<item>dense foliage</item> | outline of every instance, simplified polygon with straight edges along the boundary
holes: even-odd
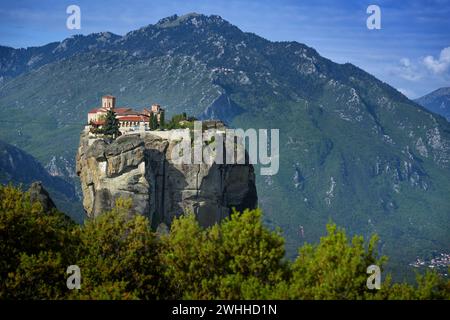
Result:
[[[170,130],[175,129],[184,129],[186,128],[193,129],[193,123],[196,119],[193,117],[188,117],[186,113],[184,112],[182,113],[173,115],[171,119],[168,123],[165,124],[165,128]]]
[[[157,129],[159,125],[158,126],[157,116],[153,113],[151,113],[149,119],[149,129],[151,130],[155,130]]]
[[[209,228],[201,228],[193,214],[184,215],[174,220],[169,233],[160,235],[152,231],[148,219],[143,216],[130,215],[131,201],[120,199],[114,209],[86,222],[83,226],[77,225],[59,211],[44,212],[40,203],[30,203],[29,195],[12,186],[0,187],[0,299],[360,299],[450,299],[450,282],[431,272],[419,277],[416,286],[402,283],[392,284],[389,277],[384,277],[380,290],[369,290],[366,285],[368,265],[377,264],[382,268],[386,258],[377,256],[377,237],[372,237],[367,244],[359,235],[349,240],[344,231],[331,224],[327,226],[327,233],[317,245],[303,245],[295,262],[285,260],[285,244],[279,230],[271,231],[262,224],[260,210],[247,210],[241,213],[236,212],[222,222]],[[81,272],[81,289],[69,290],[66,286],[66,270],[69,265],[79,265]]]
[[[73,264],[72,255],[78,243],[73,231],[76,225],[61,212],[44,212],[40,203],[30,203],[29,195],[11,186],[0,187],[0,299],[25,299],[30,298],[53,299],[62,298],[67,293],[65,275],[67,265]]]

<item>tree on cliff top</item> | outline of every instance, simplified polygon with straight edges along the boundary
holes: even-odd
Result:
[[[149,119],[149,129],[152,130],[156,130],[158,126],[157,117],[154,113],[151,113]]]
[[[116,117],[116,113],[111,109],[109,110],[108,110],[105,118],[105,122],[101,131],[102,134],[113,136],[111,137],[115,138],[120,135],[119,126],[119,122],[117,118]]]
[[[165,127],[165,112],[162,112],[160,115],[159,127],[162,129],[166,128]]]

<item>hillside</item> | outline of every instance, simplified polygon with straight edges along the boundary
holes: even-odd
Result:
[[[450,122],[450,87],[445,87],[436,90],[422,97],[415,100],[418,104],[423,106],[429,110],[433,112],[441,115],[445,117]]]
[[[232,126],[246,128],[280,128],[280,171],[276,176],[256,176],[259,203],[265,213],[265,221],[270,227],[280,226],[286,235],[289,256],[294,256],[296,248],[305,241],[318,241],[328,220],[332,220],[350,232],[367,236],[377,232],[383,240],[382,251],[391,257],[390,267],[398,277],[407,276],[408,264],[418,257],[428,258],[433,252],[442,252],[449,249],[450,202],[448,198],[450,187],[450,124],[407,98],[393,88],[351,64],[337,64],[321,56],[312,48],[296,42],[271,42],[254,34],[246,33],[219,17],[191,14],[169,17],[120,37],[106,33],[75,37],[53,45],[51,53],[36,49],[11,49],[0,56],[3,66],[15,65],[14,57],[24,65],[40,56],[42,63],[12,72],[14,68],[2,67],[0,75],[5,79],[0,86],[0,117],[8,120],[0,129],[0,138],[16,144],[59,172],[67,181],[72,181],[78,139],[88,110],[98,105],[101,94],[112,94],[118,96],[118,104],[141,107],[157,102],[164,106],[170,115],[182,112],[203,117],[218,116]]]

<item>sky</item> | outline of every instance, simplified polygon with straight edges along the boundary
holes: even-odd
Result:
[[[50,42],[62,40],[75,34],[88,34],[94,32],[108,31],[121,35],[138,28],[155,23],[162,18],[175,14],[181,15],[192,12],[218,15],[246,32],[252,32],[272,41],[298,41],[314,48],[323,56],[339,63],[350,62],[388,83],[410,98],[416,98],[444,86],[450,86],[450,0],[315,0],[311,1],[299,0],[208,0],[119,0],[89,0],[81,1],[69,0],[0,0],[0,44],[17,48],[43,45]],[[70,30],[65,26],[68,15],[65,11],[69,5],[79,5],[81,12],[81,30]],[[381,29],[368,29],[366,23],[370,15],[366,12],[369,5],[379,5],[380,11]]]

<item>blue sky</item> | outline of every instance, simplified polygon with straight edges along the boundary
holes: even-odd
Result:
[[[340,63],[351,62],[398,89],[411,98],[415,98],[443,86],[450,86],[450,0],[395,0],[391,1],[379,0],[332,1],[328,0],[303,1],[299,0],[272,1],[260,0],[253,1],[235,0],[171,0],[145,1],[141,0],[77,1],[53,0],[45,1],[27,0],[1,0],[0,5],[0,44],[15,47],[39,46],[49,42],[62,40],[77,33],[87,34],[102,31],[109,31],[122,35],[131,30],[153,23],[166,16],[194,12],[206,14],[218,14],[244,31],[253,32],[270,40],[294,40],[314,47],[321,55]],[[66,7],[74,3],[81,7],[81,30],[67,30],[66,25]],[[367,8],[371,4],[377,4],[381,9],[381,30],[370,30],[366,28]]]

